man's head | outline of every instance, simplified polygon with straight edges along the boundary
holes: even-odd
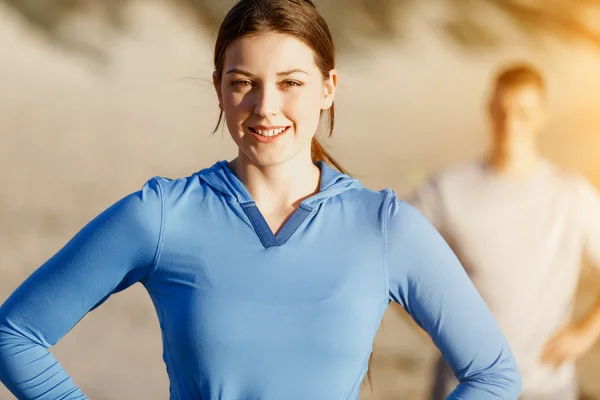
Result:
[[[546,99],[546,90],[544,80],[540,72],[528,64],[513,64],[501,70],[496,77],[489,105],[489,109],[493,131],[495,149],[504,152],[511,152],[518,151],[520,147],[534,145],[545,121]]]

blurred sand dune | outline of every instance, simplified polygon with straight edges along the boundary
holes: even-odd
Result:
[[[150,3],[136,11],[133,30],[124,38],[112,41],[112,63],[107,70],[97,71],[87,62],[52,48],[0,6],[0,167],[4,173],[0,177],[0,303],[28,275],[55,252],[87,221],[120,197],[136,189],[153,175],[183,176],[236,153],[226,133],[210,134],[218,116],[211,84],[210,41],[197,37],[192,26],[158,5]],[[418,25],[407,45],[395,48],[375,48],[368,59],[359,55],[342,57],[338,66],[341,74],[336,135],[329,143],[337,157],[370,188],[393,187],[403,196],[432,172],[444,166],[478,156],[486,147],[484,108],[487,80],[494,67],[502,60],[527,57],[544,64],[550,81],[552,118],[543,146],[550,158],[563,165],[579,169],[600,185],[600,144],[598,108],[600,104],[600,57],[589,50],[557,47],[546,54],[532,54],[528,49],[511,49],[501,54],[463,55]],[[160,332],[152,305],[141,287],[137,286],[110,299],[104,306],[89,314],[53,351],[91,399],[167,399],[168,384],[161,354]],[[362,399],[423,399],[435,350],[405,324],[394,309],[390,309],[376,340],[372,390],[363,390]],[[582,386],[600,400],[600,382],[595,378],[600,368],[600,348],[581,361]],[[592,273],[586,275],[580,303],[590,303],[600,282]],[[0,389],[0,400],[12,398],[5,389]]]

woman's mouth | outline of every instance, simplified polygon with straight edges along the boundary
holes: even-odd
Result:
[[[257,126],[253,127],[248,127],[249,130],[253,135],[256,139],[262,142],[270,142],[282,136],[289,130],[290,126],[280,127],[272,127]]]

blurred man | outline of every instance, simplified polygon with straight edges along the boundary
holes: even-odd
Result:
[[[496,78],[489,104],[493,145],[485,160],[454,168],[441,174],[417,191],[414,203],[440,231],[451,245],[503,330],[516,357],[523,377],[522,400],[575,400],[578,394],[574,362],[593,345],[600,333],[600,302],[578,323],[570,322],[573,303],[583,254],[587,253],[593,264],[600,267],[600,197],[591,185],[581,176],[562,170],[542,157],[537,146],[545,115],[546,101],[545,84],[540,73],[529,65],[514,65],[500,72]],[[443,399],[456,384],[450,372],[441,360],[437,367],[433,399]]]

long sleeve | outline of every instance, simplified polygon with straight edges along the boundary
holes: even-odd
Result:
[[[521,388],[521,380],[516,362],[502,333],[491,313],[469,279],[461,265],[442,237],[420,212],[406,203],[398,200],[391,191],[385,229],[386,239],[386,258],[390,298],[404,307],[412,317],[431,337],[459,381],[459,385],[448,398],[454,400],[518,399]]]
[[[19,399],[52,399],[70,400],[86,398],[48,349],[73,328],[88,312],[102,303],[112,294],[122,290],[139,281],[143,282],[151,275],[158,252],[163,218],[161,190],[157,179],[152,179],[141,190],[124,198],[99,215],[79,232],[55,255],[31,275],[6,301],[0,308],[0,381]]]

